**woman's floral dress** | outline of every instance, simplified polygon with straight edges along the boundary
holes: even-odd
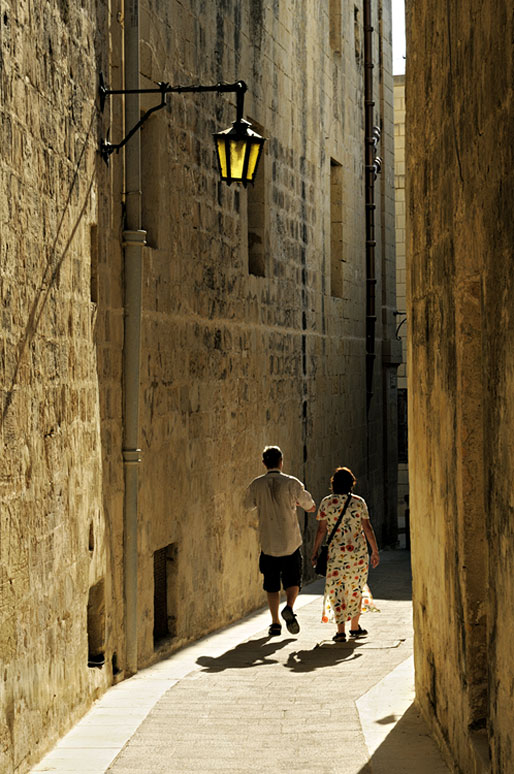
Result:
[[[369,519],[367,505],[361,497],[352,494],[351,501],[337,530],[329,546],[326,580],[322,616],[322,622],[344,623],[365,610],[376,610],[367,582],[369,564],[367,543],[362,526],[362,518]],[[327,540],[345,504],[348,495],[333,494],[326,497],[321,501],[316,520],[327,520]]]

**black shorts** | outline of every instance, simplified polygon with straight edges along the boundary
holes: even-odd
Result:
[[[267,592],[271,593],[280,591],[281,583],[283,588],[286,589],[292,586],[301,586],[302,570],[302,555],[299,547],[293,554],[282,556],[272,556],[261,552],[259,562],[259,570],[264,575],[263,584],[263,589]]]

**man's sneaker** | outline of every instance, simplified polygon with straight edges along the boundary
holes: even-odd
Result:
[[[300,627],[296,616],[290,606],[286,605],[281,612],[281,615],[285,621],[288,631],[292,634],[298,634],[300,630]]]
[[[368,631],[360,627],[360,624],[357,630],[350,630],[350,634],[349,632],[351,638],[355,638],[365,636],[368,634]]]

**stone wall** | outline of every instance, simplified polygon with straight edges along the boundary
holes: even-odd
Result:
[[[408,547],[409,542],[408,527],[408,502],[409,488],[408,465],[407,410],[408,383],[407,378],[407,325],[406,308],[407,304],[406,291],[406,249],[405,176],[405,75],[394,75],[394,130],[395,200],[396,268],[397,338],[401,339],[402,355],[402,362],[398,369],[398,422],[399,440],[398,463],[398,484],[397,495],[400,537],[399,542],[401,547]]]
[[[141,348],[140,469],[138,557],[138,664],[139,668],[265,603],[257,567],[259,544],[239,501],[246,483],[261,472],[260,453],[266,442],[283,446],[287,470],[303,479],[319,502],[335,465],[350,464],[359,479],[358,491],[368,499],[379,540],[388,539],[396,519],[395,362],[392,351],[395,306],[392,90],[390,4],[373,5],[376,121],[382,128],[383,172],[376,185],[377,336],[373,402],[367,416],[365,373],[365,246],[362,4],[322,4],[313,9],[309,3],[161,1],[140,3],[142,87],[163,80],[176,84],[247,80],[246,113],[268,139],[257,185],[247,191],[218,183],[210,134],[234,121],[234,101],[225,95],[170,95],[167,109],[151,117],[142,130],[142,224],[148,235],[143,254],[143,332]],[[97,94],[99,69],[111,88],[123,88],[123,12],[118,2],[79,5],[56,0],[39,4],[2,1],[1,144],[0,169],[3,418],[1,632],[5,679],[0,690],[0,761],[7,774],[24,772],[109,684],[126,676],[124,605],[123,345],[123,154],[114,154],[106,167],[96,152],[99,138],[122,139],[123,99],[111,97],[100,115]],[[300,515],[307,545],[314,532],[314,517]],[[105,665],[87,666],[103,656]]]
[[[391,424],[395,418],[395,394],[382,370],[380,339],[394,331],[394,306],[392,85],[388,67],[383,95],[376,78],[376,122],[383,121],[384,178],[377,183],[378,221],[378,298],[383,300],[387,325],[378,325],[375,397],[368,427],[364,397],[363,325],[365,316],[363,170],[363,51],[355,48],[354,8],[343,10],[341,54],[329,48],[329,8],[322,6],[313,13],[307,4],[256,4],[238,14],[238,4],[210,8],[198,19],[194,4],[144,10],[143,74],[149,82],[165,79],[173,83],[232,81],[242,76],[250,85],[245,111],[268,138],[261,169],[260,194],[220,186],[213,164],[209,133],[233,121],[233,105],[227,97],[171,95],[169,112],[156,116],[143,131],[143,204],[149,245],[145,267],[142,431],[144,460],[142,473],[141,602],[144,625],[140,627],[139,651],[144,660],[152,658],[153,593],[151,581],[153,554],[170,544],[177,550],[173,584],[175,639],[171,646],[237,617],[263,602],[257,567],[258,546],[238,503],[243,486],[261,472],[260,453],[265,443],[279,443],[286,454],[286,470],[302,478],[318,499],[327,492],[329,475],[336,464],[351,464],[360,480],[359,490],[369,499],[379,535],[385,527],[388,511],[395,514],[395,470],[388,479],[383,460],[385,397],[392,401]],[[331,173],[338,163],[342,168],[340,195],[341,260],[334,270],[330,258],[331,217],[329,208]],[[255,274],[247,239],[263,207],[263,261]],[[384,60],[390,64],[390,18],[384,13],[382,40],[376,15],[375,58],[378,68],[379,46]],[[335,270],[342,275],[342,298],[334,294]],[[312,534],[313,518],[301,518],[307,541]],[[172,61],[162,42],[172,38],[176,55]],[[357,34],[362,36],[362,11],[358,11]],[[202,570],[190,572],[193,556]]]
[[[511,3],[449,3],[430,1],[408,6],[406,102],[407,108],[409,311],[410,463],[413,545],[416,682],[418,700],[457,771],[502,773],[513,769],[513,586],[514,554],[512,543],[513,432],[511,410],[513,388],[510,339],[512,323],[512,177],[505,172],[512,167],[513,73],[512,39],[514,24]]]
[[[56,739],[109,683],[107,669],[88,668],[88,655],[98,656],[105,650],[104,601],[110,590],[101,490],[102,472],[99,396],[95,337],[99,332],[91,275],[98,206],[96,73],[96,2],[3,2],[0,17],[1,68],[0,73],[0,288],[2,313],[1,350],[1,444],[0,650],[2,665],[0,696],[0,771],[21,771]]]

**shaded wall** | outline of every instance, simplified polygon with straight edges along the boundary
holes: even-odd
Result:
[[[407,368],[407,328],[408,322],[406,312],[407,305],[406,292],[406,252],[405,151],[405,75],[394,75],[394,121],[395,181],[396,291],[397,314],[396,319],[396,336],[401,342],[402,362],[398,369],[398,488],[399,544],[407,549],[409,544],[408,527],[408,500],[409,492],[407,399],[408,391]]]
[[[512,166],[512,55],[513,13],[510,3],[463,3],[425,2],[408,5],[408,58],[406,82],[407,123],[409,311],[410,462],[413,544],[416,679],[418,700],[459,772],[504,772],[513,768],[513,733],[512,690],[514,674],[511,643],[514,632],[513,599],[512,497],[513,459],[511,409],[513,385],[510,346],[512,295],[512,180],[505,172]]]

